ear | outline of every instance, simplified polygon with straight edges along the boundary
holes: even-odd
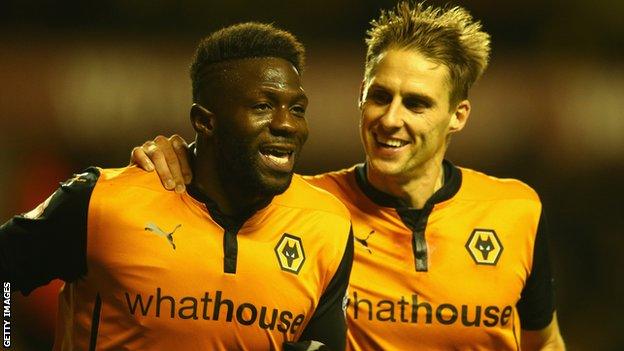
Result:
[[[462,100],[456,107],[454,112],[451,117],[449,125],[449,133],[454,133],[462,130],[466,124],[471,110],[471,105],[469,100]]]
[[[190,117],[193,127],[197,133],[206,136],[211,136],[214,132],[215,127],[216,123],[216,115],[198,103],[194,103],[191,108],[190,113]]]

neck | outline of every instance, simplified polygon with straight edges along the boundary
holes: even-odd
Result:
[[[441,158],[434,158],[408,174],[391,175],[383,174],[371,167],[370,162],[367,168],[367,179],[372,186],[381,191],[401,199],[411,207],[419,209],[423,208],[432,195],[444,185],[444,174],[442,162],[444,160]]]
[[[271,196],[262,196],[258,194],[252,195],[248,192],[243,191],[239,185],[233,184],[222,178],[217,170],[217,163],[214,154],[211,150],[201,148],[197,145],[193,157],[193,185],[204,195],[208,197],[215,202],[219,210],[227,216],[235,216],[246,215],[268,205],[273,197]]]

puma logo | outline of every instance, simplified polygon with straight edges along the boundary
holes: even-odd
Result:
[[[161,237],[163,237],[167,239],[172,246],[175,251],[176,247],[176,246],[174,242],[173,235],[176,230],[180,227],[181,227],[181,224],[179,224],[169,233],[167,233],[161,229],[155,224],[151,222],[148,222],[143,230],[150,231]]]
[[[299,258],[299,254],[295,243],[291,246],[287,243],[282,250],[282,254],[286,257],[288,263],[288,267],[292,267],[293,261],[298,258]]]
[[[373,234],[375,233],[375,230],[371,230],[366,237],[367,238],[361,239],[354,235],[354,239],[362,245],[363,245],[366,250],[370,253],[372,254],[372,252],[368,246],[368,242],[367,242],[372,235]]]
[[[485,260],[487,260],[490,252],[494,250],[494,246],[489,235],[485,241],[480,235],[477,240],[476,245],[477,249],[482,253],[484,261]]]

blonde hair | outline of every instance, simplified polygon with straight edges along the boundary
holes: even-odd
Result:
[[[415,50],[436,63],[443,64],[449,68],[450,98],[451,106],[468,97],[468,91],[473,84],[482,74],[488,65],[490,50],[490,35],[482,30],[481,22],[475,20],[467,10],[461,7],[443,8],[436,8],[432,6],[425,7],[424,3],[414,3],[410,1],[402,1],[397,4],[396,10],[382,11],[378,19],[371,21],[371,27],[367,32],[366,44],[367,48],[365,75],[365,79],[369,80],[380,55],[391,49],[399,49]]]

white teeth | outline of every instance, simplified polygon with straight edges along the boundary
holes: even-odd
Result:
[[[399,141],[393,140],[389,140],[391,141],[386,142],[386,144],[392,147],[397,147],[401,146],[401,142]]]
[[[266,156],[269,158],[269,159],[277,164],[278,164],[282,165],[288,163],[289,159],[289,158],[287,155],[279,157],[274,155],[270,155],[270,154]]]
[[[386,139],[382,137],[378,136],[377,137],[377,142],[378,142],[387,146],[393,147],[397,148],[407,144],[407,142],[395,139]]]

